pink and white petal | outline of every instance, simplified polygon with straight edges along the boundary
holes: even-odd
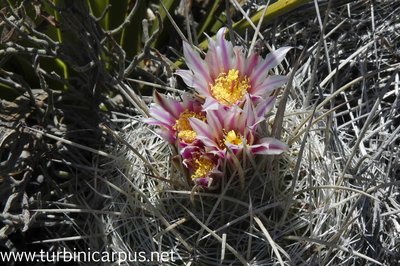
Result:
[[[218,56],[216,50],[216,46],[215,42],[212,38],[207,35],[206,35],[208,39],[208,50],[206,56],[205,55],[205,60],[209,69],[210,77],[212,81],[212,82],[218,77],[221,67],[219,64]]]
[[[154,114],[154,112],[150,112],[151,117],[142,120],[143,122],[148,124],[151,125],[164,126],[168,127],[172,127],[175,123],[176,120],[172,118],[169,114],[164,111],[163,114],[165,114],[165,115],[170,117],[168,118],[160,116]]]
[[[192,94],[185,92],[181,94],[182,102],[181,104],[182,106],[185,110],[187,109],[191,111],[195,111],[197,105],[200,105],[200,102],[197,101]]]
[[[242,111],[234,116],[231,120],[230,128],[229,128],[230,130],[233,129],[237,131],[242,134],[243,134],[246,128],[247,124],[247,118],[249,114],[244,111]]]
[[[165,123],[160,122],[160,121],[155,119],[152,117],[148,118],[144,118],[141,120],[142,122],[150,125],[165,126]]]
[[[210,152],[219,150],[219,147],[217,143],[213,140],[207,137],[203,136],[198,136],[197,138],[202,142],[206,151],[210,151]]]
[[[203,80],[202,81],[200,77],[196,76],[195,77],[195,82],[194,80],[195,85],[194,87],[198,94],[205,97],[210,97],[212,96],[209,87],[211,83],[212,82],[207,83],[207,82]]]
[[[224,117],[223,128],[227,131],[240,129],[240,120],[243,114],[242,115],[242,110],[238,109],[240,108],[236,106],[232,106],[229,110],[224,111],[223,116]]]
[[[158,128],[155,130],[157,134],[158,134],[165,140],[170,143],[175,143],[176,139],[176,132],[172,130],[172,131],[166,128]]]
[[[250,98],[254,105],[256,106],[261,102],[265,99],[264,98],[258,95],[250,94]]]
[[[198,178],[194,180],[195,184],[203,188],[208,188],[211,184],[211,180],[213,180],[209,177],[201,177],[203,178]]]
[[[254,70],[257,66],[259,63],[260,56],[257,53],[253,52],[250,55],[250,57],[246,59],[246,65],[244,75],[245,75],[250,78],[250,81],[252,78],[252,74]]]
[[[233,63],[232,68],[236,69],[239,71],[240,75],[244,75],[245,73],[245,69],[246,65],[245,56],[243,52],[241,47],[237,46],[236,45],[233,49],[235,56]]]
[[[254,143],[255,137],[254,135],[255,131],[256,130],[251,130],[253,129],[249,130],[246,133],[246,145],[249,146],[247,145],[252,145]]]
[[[286,144],[281,141],[274,138],[263,138],[259,140],[259,144],[251,145],[249,145],[249,147],[250,151],[254,154],[278,155],[288,150],[288,148],[287,144]]]
[[[218,65],[218,59],[216,55],[214,54],[217,54],[209,51],[208,51],[206,55],[205,60],[206,61],[209,68],[210,73],[210,77],[212,81],[209,83],[214,84],[215,81],[220,73],[220,69],[221,69]]]
[[[229,108],[223,105],[218,102],[218,107],[212,112],[213,114],[219,122],[221,129],[223,126],[223,122],[226,115],[226,113],[229,109]]]
[[[209,95],[208,85],[207,81],[193,74],[191,70],[176,70],[175,74],[181,77],[186,85],[192,88],[196,89],[197,92],[202,95]]]
[[[154,97],[154,102],[157,104],[167,112],[171,114],[175,119],[178,119],[180,115],[184,110],[181,104],[177,101],[173,99],[166,98],[156,91],[155,90]]]
[[[185,110],[187,109],[193,112],[198,113],[203,113],[202,103],[197,99],[193,97],[194,96],[188,93],[183,93],[182,96],[182,105]]]
[[[255,95],[264,96],[269,95],[273,92],[272,91],[282,86],[288,82],[289,80],[289,76],[277,75],[271,75],[273,76],[269,76],[265,79],[259,84],[251,87],[251,93]]]
[[[195,75],[199,75],[201,79],[205,80],[210,83],[210,77],[208,68],[204,61],[201,58],[197,52],[195,52],[189,44],[185,42],[183,42],[183,49],[184,53],[185,61],[187,65],[195,74]]]
[[[288,52],[293,48],[291,47],[282,47],[268,54],[264,60],[266,65],[265,66],[267,69],[267,71],[275,67],[281,63],[285,57]]]
[[[193,117],[192,117],[188,119],[192,128],[196,133],[198,138],[205,137],[211,139],[213,139],[214,133],[213,135],[213,131],[208,124],[201,120]]]
[[[271,111],[274,106],[276,101],[276,97],[272,96],[274,97],[269,97],[264,100],[257,105],[256,108],[256,114],[258,118],[262,118],[263,119],[266,114]]]
[[[226,158],[226,149],[221,149],[220,147],[216,146],[213,147],[210,146],[206,147],[207,154],[208,153],[209,153],[217,157],[222,159]]]
[[[218,65],[222,66],[223,72],[227,73],[231,68],[231,63],[233,55],[233,47],[231,43],[225,40],[225,34],[227,29],[224,27],[217,32],[216,37],[216,44],[217,48],[218,56],[220,60],[220,64]]]
[[[225,142],[226,147],[230,150],[234,152],[235,155],[236,153],[237,152],[243,149],[243,144],[236,145],[236,144],[231,143],[227,141],[228,142]],[[243,141],[245,141],[244,139]]]
[[[180,69],[175,71],[175,74],[181,77],[186,85],[190,87],[194,87],[194,76],[192,71],[190,70],[182,70]]]
[[[216,111],[211,111],[207,112],[207,122],[213,132],[213,139],[218,139],[222,133],[221,133],[223,130],[223,119],[221,122],[219,114],[219,110],[214,110]]]
[[[252,84],[257,84],[265,78],[268,73],[269,70],[275,67],[280,64],[285,57],[287,53],[288,52],[293,48],[291,47],[282,47],[268,54],[264,60],[262,60],[260,64],[255,68],[253,73],[251,73],[250,78],[254,83]]]
[[[181,95],[182,100],[182,104],[186,110],[187,107],[188,108],[189,103],[194,102],[195,102],[195,98],[194,97],[191,93],[185,92],[184,91]]]
[[[217,110],[219,109],[221,104],[216,100],[212,97],[207,97],[204,104],[203,105],[203,110],[207,112],[210,111]]]
[[[149,111],[150,117],[159,122],[167,125],[172,127],[175,123],[177,118],[173,116],[174,115],[170,113],[160,106],[152,106]]]
[[[198,157],[196,155],[200,154],[203,151],[203,149],[198,146],[188,145],[187,145],[180,150],[180,153],[183,159],[183,164],[187,167],[191,166],[193,162],[194,158]]]
[[[196,100],[197,101],[193,102],[192,103],[189,108],[190,108],[190,110],[196,113],[200,113],[205,115],[205,113],[202,106],[202,103]]]
[[[242,116],[239,122],[240,128],[244,128],[243,129],[251,126],[254,125],[257,119],[256,114],[255,108],[252,101],[251,100],[249,94],[248,95],[247,93],[246,98],[243,108]]]

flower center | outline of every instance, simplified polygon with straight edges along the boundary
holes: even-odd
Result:
[[[225,136],[224,144],[230,143],[236,145],[241,145],[243,143],[242,138],[242,136],[234,131],[235,130],[230,130]]]
[[[214,169],[215,165],[211,160],[205,157],[201,157],[195,160],[195,170],[191,177],[193,180],[207,176],[208,173]]]
[[[187,143],[190,143],[194,141],[196,137],[197,136],[195,130],[194,132],[190,124],[189,119],[190,118],[192,117],[200,119],[204,121],[205,119],[204,115],[190,111],[187,108],[185,111],[181,113],[174,126],[173,125],[173,129],[177,131],[178,137],[178,138]]]
[[[250,87],[250,85],[248,77],[244,76],[244,78],[240,78],[238,70],[234,69],[230,69],[228,73],[220,73],[215,81],[214,85],[210,85],[211,89],[211,93],[214,98],[220,102],[229,106],[235,104],[237,101],[242,99]]]

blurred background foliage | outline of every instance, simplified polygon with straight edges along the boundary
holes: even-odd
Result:
[[[126,65],[143,51],[146,42],[155,32],[159,31],[151,43],[151,49],[175,60],[179,59],[180,53],[181,40],[178,31],[182,31],[188,40],[206,50],[206,33],[211,36],[222,26],[230,26],[238,33],[247,33],[254,30],[254,26],[262,20],[264,25],[280,15],[284,14],[309,1],[305,0],[277,1],[270,1],[267,12],[255,8],[255,1],[240,1],[174,0],[151,1],[119,0],[85,0],[79,4],[81,9],[87,9],[105,35],[101,41],[106,43],[105,47],[110,51],[117,45],[122,49]],[[79,33],[70,28],[67,24],[74,23],[63,18],[63,14],[70,12],[77,5],[65,0],[42,1],[38,0],[28,1],[2,0],[0,31],[1,35],[0,48],[6,49],[10,42],[25,47],[40,48],[40,43],[32,43],[22,35],[31,34],[29,27],[40,33],[44,34],[57,43],[59,50],[51,55],[40,56],[40,65],[43,70],[57,74],[61,79],[50,79],[46,81],[52,89],[59,90],[68,88],[68,78],[75,75],[76,69],[70,66],[64,57],[77,56],[78,51],[70,51],[79,49]],[[3,52],[0,66],[2,70],[19,74],[33,89],[40,86],[38,78],[33,68],[32,56],[26,56],[26,53],[17,52],[9,54]],[[8,74],[3,73],[0,82],[0,98],[10,100],[20,95],[24,92],[4,80]],[[146,60],[138,61],[139,73],[148,76],[154,60],[150,58],[141,58]],[[101,57],[107,70],[112,70],[115,65],[115,57],[102,50]],[[249,11],[250,21],[243,17],[239,10],[244,8]],[[130,72],[130,77],[135,77],[138,73]],[[234,21],[229,21],[226,17],[232,17]],[[104,88],[108,94],[108,88]],[[141,69],[148,73],[144,74]]]

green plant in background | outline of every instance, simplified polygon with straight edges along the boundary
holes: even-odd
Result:
[[[270,3],[266,12],[260,10],[235,22],[227,21],[227,15],[235,12],[233,6],[240,10],[245,1],[229,1],[229,6],[226,1],[198,1],[164,0],[160,1],[126,0],[108,0],[104,1],[86,0],[85,2],[92,16],[98,20],[100,26],[107,35],[112,36],[113,42],[107,42],[106,49],[113,50],[117,44],[125,55],[123,64],[127,64],[143,51],[146,42],[156,31],[158,36],[151,43],[151,49],[161,50],[165,51],[166,45],[174,46],[179,33],[184,31],[188,39],[196,42],[201,41],[199,47],[206,50],[207,44],[204,33],[213,34],[226,23],[239,33],[244,33],[244,29],[250,29],[260,21],[265,24],[276,18],[309,1],[304,0],[278,1]],[[60,12],[71,4],[64,0],[42,1],[4,1],[12,10],[3,7],[0,19],[2,36],[1,47],[8,47],[4,43],[11,42],[24,46],[29,46],[27,41],[21,35],[30,34],[27,25],[31,26],[38,34],[42,34],[61,47],[76,43],[77,35],[63,29],[65,22]],[[62,80],[67,80],[73,70],[58,51],[52,55],[47,54],[40,59],[40,65],[46,72],[55,72],[61,80],[55,78],[47,80],[52,89],[64,89],[68,87]],[[2,69],[9,70],[22,76],[26,82],[34,87],[39,87],[39,82],[31,61],[25,56],[16,53],[2,59],[1,64]],[[23,92],[4,80],[0,80],[0,98],[12,99]],[[200,6],[206,14],[200,14],[202,18],[198,25],[194,25],[192,21],[182,21],[183,26],[177,27],[176,21],[188,19]],[[102,55],[107,69],[113,68],[114,57],[103,50]],[[23,22],[19,21],[19,28],[15,29],[13,27],[14,12]],[[34,47],[40,47],[40,43],[34,43]],[[155,13],[161,14],[158,20]],[[161,25],[163,30],[157,33]]]

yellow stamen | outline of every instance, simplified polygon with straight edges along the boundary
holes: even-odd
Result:
[[[192,128],[189,121],[189,118],[193,117],[205,121],[205,119],[204,115],[190,111],[187,108],[185,111],[181,113],[174,126],[173,125],[173,129],[177,131],[178,137],[178,138],[187,143],[190,143],[194,141],[196,137],[196,133]]]
[[[207,176],[207,174],[214,169],[215,165],[211,160],[205,157],[201,157],[195,160],[195,170],[191,177],[193,180]]]
[[[235,69],[230,69],[228,73],[220,73],[214,83],[214,85],[210,84],[212,96],[218,101],[229,106],[235,104],[239,100],[243,99],[244,96],[250,87],[250,83],[248,77],[244,76],[244,78],[240,78],[239,71]]]
[[[228,142],[235,145],[241,145],[243,143],[242,138],[242,136],[234,131],[235,130],[231,130],[225,135],[225,139],[224,144],[225,146]]]
[[[178,132],[178,138],[182,140],[187,143],[189,143],[193,142],[196,138],[196,132],[192,130],[185,130]]]

